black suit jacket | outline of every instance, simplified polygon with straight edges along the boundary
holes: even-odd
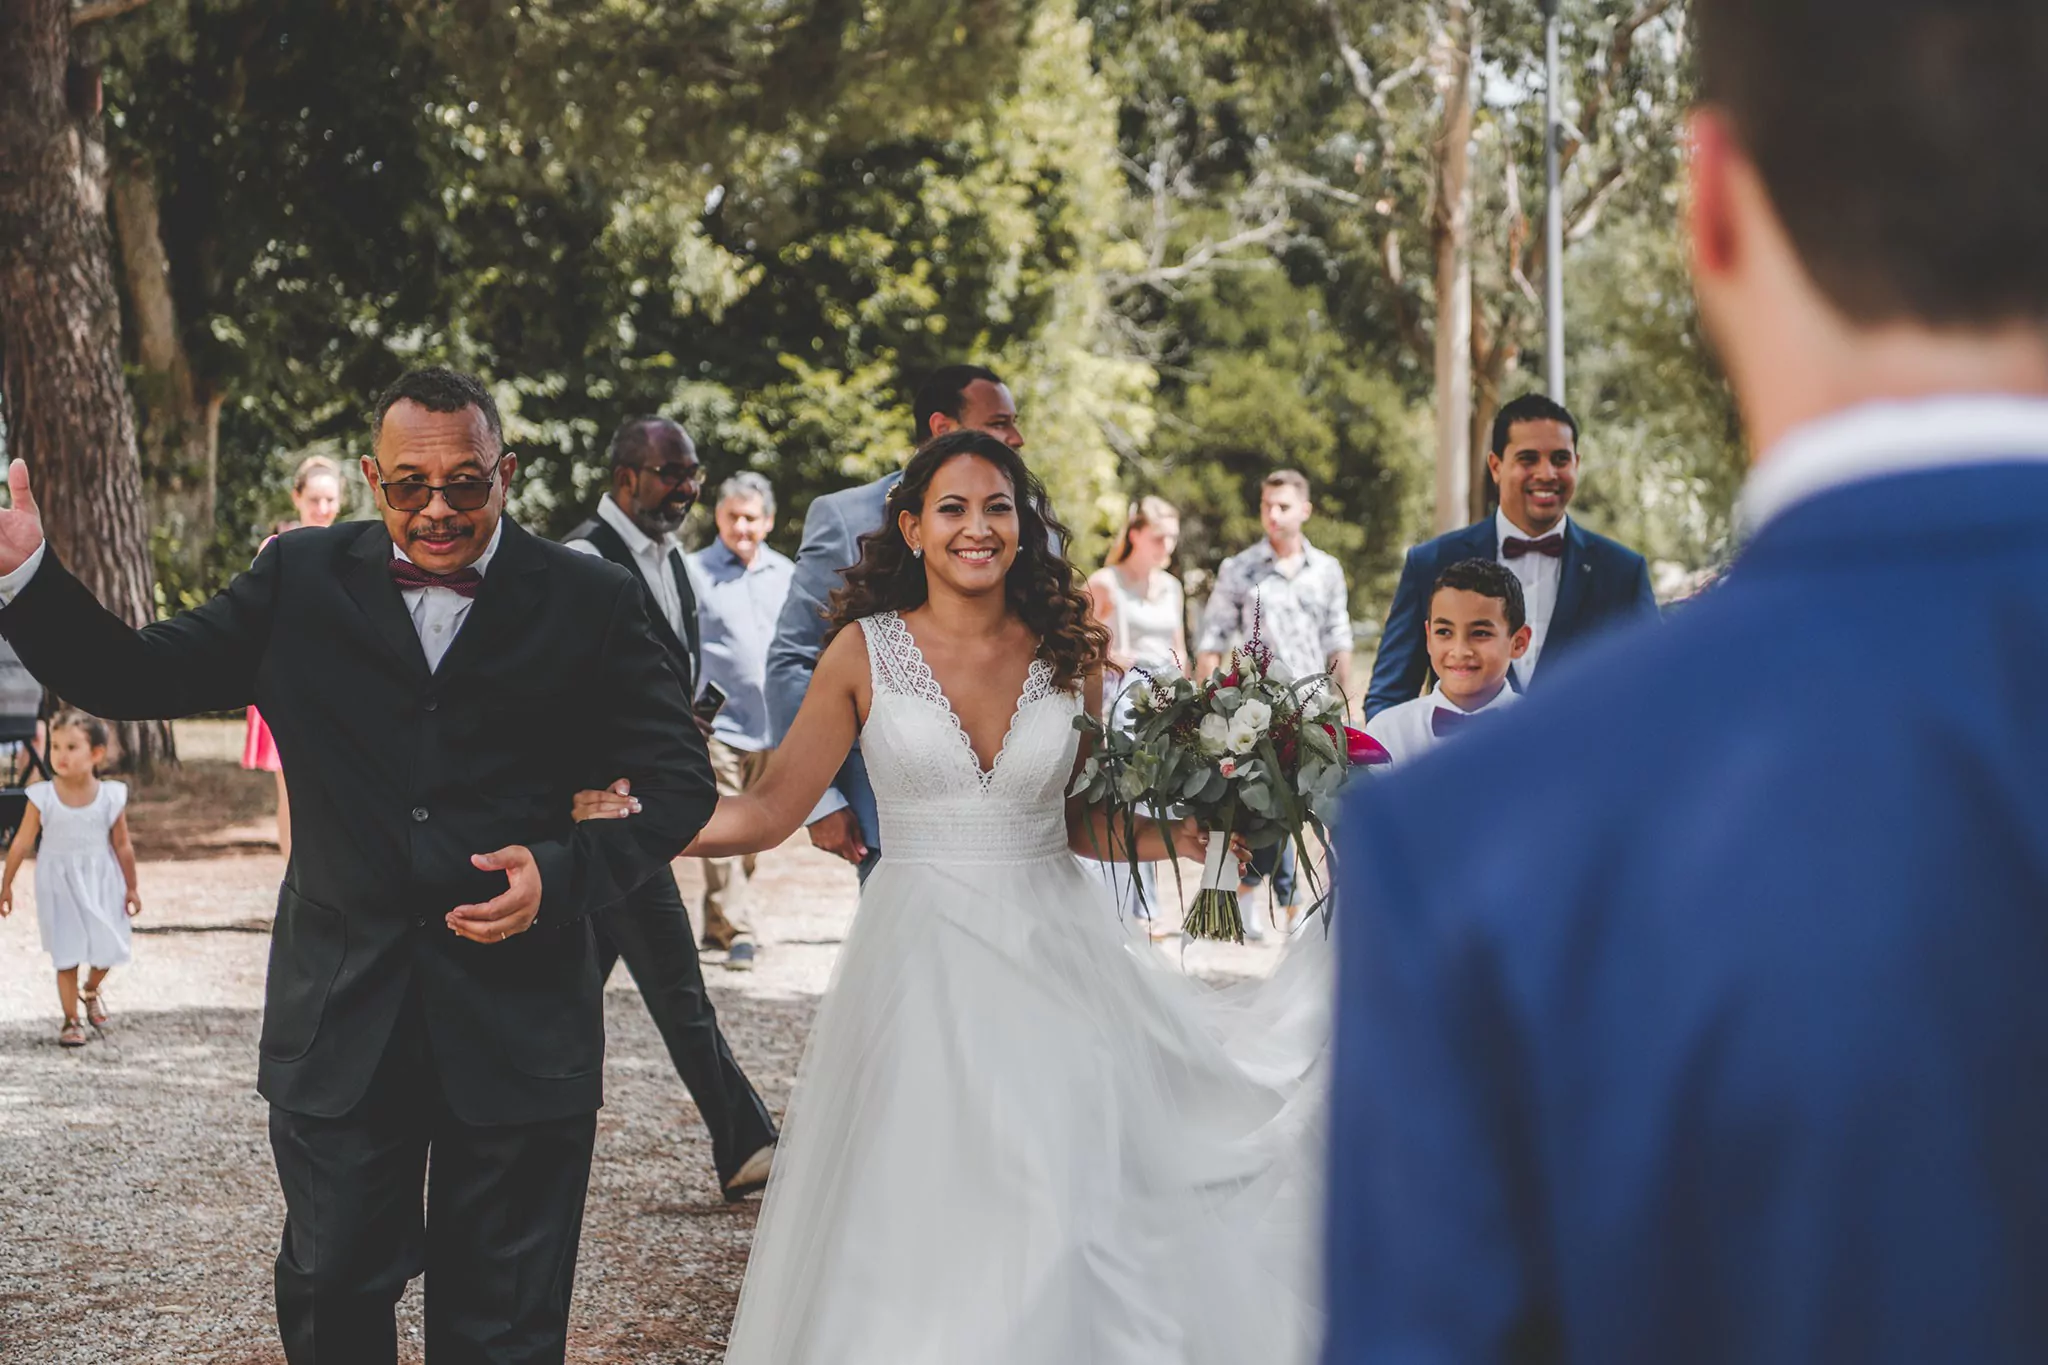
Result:
[[[694,697],[701,681],[701,631],[695,592],[679,550],[667,558],[678,592],[683,633],[680,637],[667,621],[657,598],[648,586],[628,545],[613,527],[594,515],[563,537],[564,542],[587,541],[598,550],[601,556],[625,569],[644,593],[643,602],[657,639],[666,647],[690,697]]]
[[[1543,670],[1607,628],[1637,617],[1657,617],[1658,609],[1644,557],[1615,541],[1587,531],[1574,519],[1566,522],[1565,547],[1557,600],[1543,649]],[[1367,717],[1420,695],[1430,673],[1424,633],[1430,597],[1436,578],[1451,565],[1468,559],[1497,560],[1498,538],[1495,519],[1490,516],[1478,523],[1440,536],[1410,550],[1380,640],[1366,702]],[[1518,691],[1522,689],[1519,666],[1512,675]]]
[[[202,606],[136,632],[107,612],[51,555],[0,617],[0,629],[35,675],[73,703],[110,718],[168,717],[260,704],[280,749],[293,810],[294,841],[273,936],[260,1050],[259,1091],[283,1110],[323,1117],[344,1114],[362,1097],[410,990],[416,991],[445,1098],[458,1118],[480,1125],[531,1122],[592,1111],[601,1101],[601,986],[588,913],[617,901],[666,864],[708,818],[717,800],[705,748],[642,607],[641,588],[614,566],[535,538],[509,522],[472,607],[437,671],[430,673],[403,600],[387,574],[392,545],[381,522],[361,522],[280,535],[229,588]],[[447,910],[502,893],[506,877],[473,869],[468,857],[519,843],[533,850],[544,886],[539,915],[530,931],[487,946],[456,937],[442,922]],[[572,793],[627,775],[644,808],[632,821],[572,822]]]

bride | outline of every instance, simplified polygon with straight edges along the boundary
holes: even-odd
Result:
[[[687,855],[716,857],[772,849],[796,831],[859,736],[879,803],[884,857],[867,882],[800,1068],[726,1358],[728,1365],[1228,1365],[1309,1360],[1321,1327],[1316,1249],[1321,1197],[1321,1062],[1327,1034],[1329,948],[1319,930],[1298,942],[1273,978],[1219,991],[1182,977],[1118,917],[1111,895],[1073,857],[1112,847],[1112,829],[1065,795],[1083,754],[1075,717],[1098,709],[1106,636],[1048,536],[1067,538],[1018,455],[985,433],[958,430],[919,450],[888,500],[893,523],[869,538],[832,605],[834,627],[795,725],[750,793],[725,797]],[[1175,853],[1201,859],[1202,833],[1190,822],[1174,830]],[[1156,830],[1145,831],[1141,858],[1170,857]]]

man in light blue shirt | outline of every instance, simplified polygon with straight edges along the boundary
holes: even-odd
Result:
[[[764,543],[774,521],[775,501],[771,484],[759,474],[746,470],[723,482],[714,505],[718,539],[687,559],[696,596],[701,637],[703,686],[717,686],[727,697],[714,722],[709,748],[721,794],[739,794],[751,786],[765,769],[773,743],[764,688],[769,647],[794,575],[795,563]],[[750,855],[740,858],[705,859],[704,947],[727,950],[729,967],[750,967],[756,950],[741,902],[757,861]]]

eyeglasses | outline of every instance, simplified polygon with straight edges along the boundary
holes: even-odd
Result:
[[[652,475],[665,484],[672,487],[702,477],[704,470],[701,463],[672,462],[657,466],[644,465],[636,467],[640,472]]]
[[[387,481],[379,477],[378,484],[388,505],[396,511],[417,512],[425,510],[431,503],[435,492],[439,492],[452,511],[467,512],[479,510],[486,505],[495,486],[498,466],[494,464],[485,477],[449,480],[443,483],[432,483],[422,480]]]

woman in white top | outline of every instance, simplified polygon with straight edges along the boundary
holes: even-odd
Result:
[[[1110,631],[1109,669],[1105,673],[1105,709],[1119,724],[1129,724],[1131,686],[1141,682],[1143,670],[1162,668],[1186,669],[1188,657],[1183,590],[1169,568],[1180,533],[1177,508],[1160,497],[1147,495],[1132,504],[1125,524],[1115,539],[1105,565],[1086,582],[1095,615]],[[1100,871],[1117,895],[1119,908],[1151,920],[1156,902],[1156,882],[1151,865],[1144,865],[1138,880],[1144,891],[1143,900],[1133,895],[1128,865],[1101,864]]]

